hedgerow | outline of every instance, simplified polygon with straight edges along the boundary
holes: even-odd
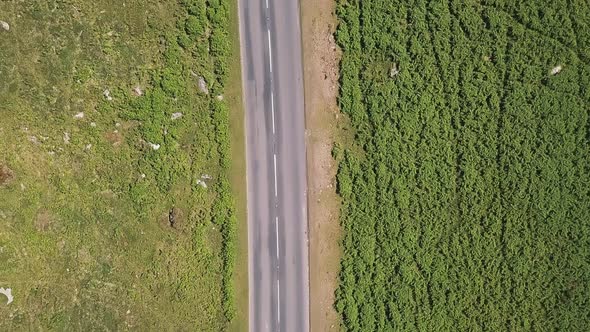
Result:
[[[424,331],[519,330],[550,330],[583,331],[590,325],[590,88],[590,7],[586,2],[544,1],[449,1],[339,0],[336,5],[339,22],[336,37],[342,51],[339,107],[350,117],[355,134],[353,146],[335,149],[335,156],[339,159],[338,190],[343,199],[341,222],[344,232],[340,279],[336,304],[346,331],[420,330]]]

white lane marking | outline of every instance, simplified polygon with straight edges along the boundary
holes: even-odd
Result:
[[[280,252],[279,245],[279,239],[278,222],[278,216],[275,217],[275,221],[276,239],[276,245],[277,259],[279,259]],[[277,268],[278,270],[278,265]]]
[[[267,28],[267,35],[269,51],[269,68],[271,76],[271,107],[272,125],[272,129],[273,137],[276,133],[274,102],[274,90],[272,87],[272,75],[273,71],[272,52],[271,36],[270,25],[270,19],[268,16],[267,21],[269,25]],[[273,155],[274,177],[274,182],[275,198],[278,198],[278,191],[277,168],[277,158],[276,151]],[[280,279],[277,275],[277,313],[278,329],[280,332],[280,320],[281,316],[280,309]],[[275,216],[276,247],[277,259],[277,263],[280,258],[279,237],[278,220],[278,216]],[[269,2],[270,1],[266,0],[266,9],[269,10]],[[274,203],[278,206],[278,200]],[[279,271],[279,265],[277,265],[277,271]]]
[[[280,331],[280,329],[280,293],[280,281],[278,277],[277,280],[277,317],[279,325],[278,327]]]
[[[277,181],[277,161],[276,154],[277,153],[273,154],[274,172],[274,181],[275,197],[278,197],[278,186]]]
[[[271,39],[270,28],[268,28],[267,31],[268,42],[269,50],[269,62],[270,72],[272,73],[273,69],[272,71],[273,64],[272,66],[272,54]]]
[[[272,124],[272,133],[275,134],[275,120],[274,103],[274,94],[271,89],[271,106]]]

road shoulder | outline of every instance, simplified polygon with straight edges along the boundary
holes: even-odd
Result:
[[[335,189],[335,175],[338,167],[331,155],[332,146],[339,134],[342,121],[337,105],[338,83],[338,67],[340,52],[336,45],[333,35],[337,23],[334,13],[335,2],[331,0],[301,0],[301,22],[302,26],[304,79],[305,85],[306,139],[307,150],[310,268],[310,331],[327,331],[339,329],[339,317],[334,308],[334,293],[338,283],[338,277],[340,257],[340,235],[339,216],[340,202]]]
[[[236,261],[234,271],[234,281],[236,301],[236,315],[229,327],[229,331],[248,331],[249,321],[249,298],[248,275],[248,231],[247,208],[246,167],[245,122],[245,112],[243,100],[241,66],[238,0],[231,0],[230,5],[230,21],[231,49],[232,50],[228,83],[226,89],[226,96],[230,110],[231,154],[231,179],[233,196],[235,201],[237,224],[237,240]]]

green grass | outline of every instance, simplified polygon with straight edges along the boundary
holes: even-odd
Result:
[[[353,146],[342,145],[333,151],[340,162],[337,187],[343,199],[342,222],[344,232],[342,268],[336,306],[342,316],[344,330],[356,331],[423,330],[467,331],[542,330],[585,331],[590,325],[590,86],[590,5],[581,1],[445,1],[339,0],[337,12],[340,22],[336,38],[342,49],[340,107],[349,117],[356,134]],[[554,76],[550,71],[560,64],[562,71]],[[398,75],[389,76],[393,67],[400,69]]]
[[[228,63],[234,45],[229,42],[230,1],[126,1],[123,7],[119,1],[70,1],[0,3],[0,19],[12,25],[10,31],[0,31],[0,163],[12,171],[13,177],[0,186],[0,287],[11,287],[15,300],[9,305],[0,305],[1,329],[42,329],[73,330],[103,329],[224,330],[235,315],[234,270],[237,225],[230,183],[229,105],[215,97],[223,93],[230,70]],[[200,93],[196,73],[207,79],[210,95]],[[207,189],[198,184],[204,174],[210,176]],[[140,85],[144,95],[136,96],[132,89]],[[174,228],[169,225],[169,214],[175,214]],[[180,120],[170,118],[176,112],[184,113]],[[152,149],[149,143],[160,144],[159,150]],[[106,88],[113,100],[102,95]]]
[[[248,331],[249,300],[248,277],[248,235],[247,212],[247,201],[246,165],[245,124],[244,126],[245,117],[242,96],[242,87],[240,49],[239,23],[237,1],[231,1],[230,6],[230,23],[229,27],[232,53],[229,70],[229,75],[226,90],[226,96],[230,112],[231,144],[231,157],[232,161],[231,174],[232,191],[235,202],[237,222],[237,234],[236,243],[238,247],[236,259],[234,281],[236,289],[236,316],[229,327],[229,331]]]

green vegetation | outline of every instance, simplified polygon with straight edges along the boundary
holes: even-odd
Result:
[[[353,146],[339,146],[333,150],[340,163],[337,188],[343,199],[342,223],[344,230],[342,268],[336,306],[342,317],[345,330],[357,331],[420,330],[424,331],[539,330],[584,331],[590,326],[590,30],[590,5],[583,1],[454,1],[338,0],[337,12],[340,22],[336,39],[344,51],[341,66],[341,108],[350,118],[356,137]]]
[[[3,2],[0,6],[0,20],[10,23],[10,31],[0,30],[0,236],[0,287],[11,287],[15,302],[0,307],[2,330],[41,330],[146,329],[216,331],[226,329],[235,315],[233,276],[237,242],[235,209],[230,183],[230,109],[223,97],[234,47],[229,38],[230,0],[134,1],[55,1]],[[208,93],[199,86],[204,79]]]

